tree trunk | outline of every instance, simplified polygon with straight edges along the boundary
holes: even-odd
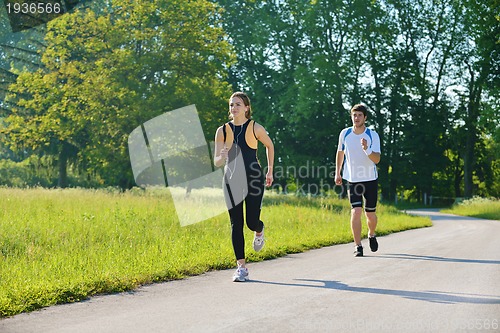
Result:
[[[59,173],[57,187],[61,188],[65,188],[68,186],[67,167],[69,151],[69,144],[65,142],[63,142],[59,153],[59,163],[58,161],[59,170],[58,175]]]
[[[467,133],[467,137],[464,158],[464,196],[468,198],[473,197],[473,162],[474,156],[475,136],[473,128],[472,130],[470,127]]]
[[[462,169],[461,169],[459,164],[459,160],[457,159],[455,167],[454,178],[454,185],[455,197],[460,197],[462,196],[461,189],[461,184],[463,176]]]
[[[471,66],[467,64],[469,68],[470,75],[469,92],[469,99],[467,107],[466,128],[467,126],[466,143],[464,157],[464,197],[469,198],[473,196],[473,171],[475,155],[474,151],[477,140],[477,125],[479,116],[480,98],[482,92],[481,79],[475,80],[474,72]]]

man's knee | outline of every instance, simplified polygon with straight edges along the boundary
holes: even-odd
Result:
[[[375,222],[376,224],[377,220],[377,217],[376,212],[373,212],[365,211],[365,215],[367,219],[367,220],[369,223],[371,222]]]
[[[366,216],[376,214],[376,207],[370,208],[372,207],[365,207],[365,215],[368,215]]]
[[[352,207],[351,211],[351,215],[354,217],[361,217],[362,211],[362,207]]]

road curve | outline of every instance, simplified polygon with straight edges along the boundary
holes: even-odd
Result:
[[[231,283],[232,270],[216,271],[183,280],[145,286],[133,292],[95,297],[83,302],[57,306],[0,320],[0,333],[63,333],[112,332],[129,333],[152,332],[473,332],[500,332],[500,222],[443,214],[433,210],[417,210],[409,213],[432,216],[434,227],[401,232],[379,238],[380,250],[372,255],[365,241],[365,257],[353,258],[351,244],[333,246],[263,262],[248,264],[251,281],[244,283]]]

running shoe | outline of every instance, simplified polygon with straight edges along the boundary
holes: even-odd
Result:
[[[249,276],[248,269],[240,266],[239,265],[233,276],[233,282],[244,282],[248,280],[249,280]]]
[[[370,248],[372,252],[376,252],[378,249],[378,243],[376,237],[377,236],[372,236],[374,237],[369,237]]]
[[[360,244],[360,246],[356,246],[355,248],[354,255],[356,257],[362,257],[363,255],[363,248]]]
[[[263,247],[265,242],[264,235],[264,228],[263,228],[260,236],[255,235],[257,234],[255,231],[253,243],[253,247],[256,252],[259,252]]]

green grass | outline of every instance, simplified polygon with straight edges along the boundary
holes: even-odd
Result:
[[[0,188],[0,316],[4,317],[56,304],[79,301],[92,295],[130,290],[143,284],[178,279],[216,269],[234,268],[235,262],[230,239],[230,226],[227,212],[203,222],[181,227],[177,219],[171,198],[167,191],[131,191],[124,193],[101,190],[68,189],[64,190]],[[246,228],[247,258],[251,261],[259,261],[328,245],[351,242],[348,201],[329,198],[314,199],[266,194],[261,220],[266,222],[266,247],[257,254],[251,250],[252,233]],[[389,206],[380,205],[378,234],[382,235],[407,229],[430,226],[431,222],[427,218],[408,216]]]
[[[458,204],[454,205],[449,209],[441,210],[442,212],[447,213],[465,216],[467,216],[495,220],[500,220],[500,199],[475,197],[464,201]]]

